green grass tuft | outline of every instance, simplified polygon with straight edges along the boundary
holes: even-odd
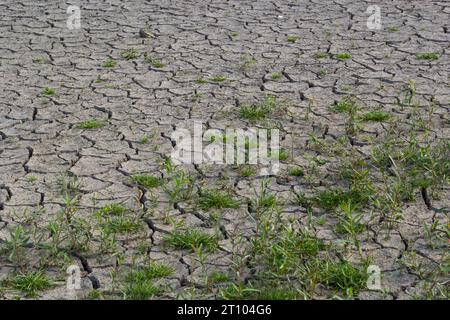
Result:
[[[99,121],[95,119],[91,119],[80,123],[76,125],[76,128],[89,130],[91,129],[95,129],[102,128],[104,125],[104,123]]]
[[[132,60],[137,59],[140,55],[138,51],[136,49],[132,48],[121,53],[121,55],[124,59],[128,60]]]
[[[336,58],[340,60],[345,60],[353,58],[351,57],[353,56],[349,53],[339,53],[335,55]]]
[[[380,111],[374,111],[363,114],[361,117],[361,120],[367,122],[369,121],[374,122],[384,122],[390,119],[391,115],[391,114],[386,112]]]
[[[237,208],[240,204],[232,198],[228,193],[217,190],[205,190],[200,198],[199,204],[200,208],[204,210],[208,210],[213,208],[217,209],[230,208]]]
[[[52,287],[53,285],[50,279],[45,275],[43,271],[37,271],[31,272],[25,274],[23,273],[17,275],[11,279],[11,284],[14,289],[19,290],[25,293],[28,297],[32,297],[32,298],[36,297],[38,292]]]
[[[47,87],[43,90],[42,94],[43,96],[48,97],[55,95],[56,92],[55,89]]]
[[[195,251],[201,248],[207,249],[211,251],[215,251],[218,246],[218,241],[217,237],[208,234],[198,229],[189,229],[181,232],[177,230],[172,233],[164,238],[164,242],[169,245],[175,248],[182,249],[187,249]]]
[[[419,53],[415,55],[418,60],[427,60],[434,61],[439,59],[440,57],[440,55],[436,53]]]
[[[160,178],[151,175],[141,174],[139,175],[134,175],[131,180],[135,183],[148,189],[155,188],[159,187],[163,185],[163,180]]]
[[[103,67],[108,68],[115,68],[117,65],[117,61],[114,60],[109,58],[110,59],[108,59],[104,62]]]

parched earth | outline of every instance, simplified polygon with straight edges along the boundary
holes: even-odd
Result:
[[[449,245],[450,107],[450,2],[442,1],[260,0],[149,1],[90,0],[81,2],[10,0],[0,2],[0,293],[3,299],[24,298],[56,299],[77,298],[201,298],[280,298],[308,299],[339,298],[382,299],[448,298]],[[170,137],[176,129],[192,129],[194,119],[203,123],[203,129],[250,128],[279,128],[281,170],[275,175],[260,177],[259,166],[199,164],[175,166],[169,156],[177,142]],[[68,5],[81,5],[81,28],[71,30],[67,27]],[[381,8],[381,30],[369,30],[366,24],[370,4]],[[82,289],[67,290],[67,269],[80,268]],[[380,268],[380,288],[366,287],[368,265]],[[29,290],[22,285],[34,282]]]

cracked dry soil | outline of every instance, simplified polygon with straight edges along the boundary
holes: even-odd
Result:
[[[55,299],[129,299],[236,298],[321,299],[337,297],[368,299],[448,299],[450,189],[449,185],[450,91],[450,1],[380,0],[382,30],[368,30],[366,9],[373,1],[183,0],[146,1],[90,0],[81,2],[81,29],[68,30],[66,7],[77,2],[5,0],[0,3],[0,295],[3,299],[24,298]],[[257,166],[199,164],[174,166],[167,159],[172,150],[171,133],[178,128],[191,128],[193,119],[203,122],[204,128],[279,128],[281,170],[276,176],[260,177]],[[73,264],[81,270],[81,289],[67,290],[67,268]],[[381,288],[367,289],[367,265],[376,265],[380,271]],[[272,109],[259,118],[244,114],[242,107],[269,103]]]

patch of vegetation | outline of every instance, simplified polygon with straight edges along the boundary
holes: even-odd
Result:
[[[209,81],[216,82],[223,82],[227,80],[228,79],[224,76],[212,76],[214,77],[210,77],[209,80]]]
[[[367,203],[370,199],[372,195],[372,189],[362,190],[355,188],[348,191],[343,190],[338,188],[331,188],[326,190],[319,192],[316,196],[311,199],[313,204],[326,210],[330,211],[336,208],[343,203],[351,202],[355,205],[362,205]]]
[[[292,176],[299,177],[304,175],[304,171],[300,168],[296,167],[289,169],[289,175]]]
[[[145,53],[144,56],[144,60],[154,67],[155,68],[164,68],[165,66],[165,65],[161,60],[151,57],[149,54]]]
[[[214,284],[227,282],[231,279],[230,278],[227,274],[217,271],[215,271],[208,276],[208,281],[210,284]]]
[[[275,72],[271,74],[272,81],[273,80],[277,80],[282,78],[282,73],[278,72]]]
[[[19,263],[24,260],[26,251],[26,247],[30,240],[30,236],[22,225],[17,225],[13,229],[9,231],[9,239],[3,241],[0,246],[0,254],[6,254],[8,259],[10,262]]]
[[[45,97],[50,97],[54,95],[55,95],[56,92],[55,89],[47,87],[43,90],[42,95]]]
[[[107,219],[107,223],[105,225],[109,232],[116,233],[120,233],[129,234],[137,232],[142,230],[143,226],[139,219],[136,217],[128,217],[124,215],[118,215]]]
[[[374,122],[384,122],[390,119],[391,115],[390,113],[382,111],[373,111],[364,114],[361,116],[361,120],[367,122],[369,121]]]
[[[266,265],[270,267],[270,269],[278,274],[287,274],[295,271],[306,260],[317,255],[318,253],[326,248],[324,242],[313,235],[305,229],[297,230],[287,227],[286,228],[282,228],[278,237],[274,237],[271,242],[271,247],[266,249]]]
[[[356,113],[359,108],[354,101],[348,98],[346,98],[336,103],[335,105],[331,107],[331,111],[335,112],[336,113]]]
[[[349,53],[339,53],[335,55],[336,58],[340,60],[345,60],[353,58],[351,57],[353,56]]]
[[[252,68],[257,62],[257,61],[252,55],[248,54],[245,54],[241,56],[242,65],[241,68],[243,70],[248,70]]]
[[[226,300],[243,300],[241,299],[250,300],[292,300],[305,299],[305,295],[299,291],[292,289],[287,286],[280,286],[280,284],[274,281],[266,281],[266,283],[262,281],[258,281],[257,286],[249,285],[245,286],[242,284],[238,285],[234,284],[228,286],[221,290],[220,293],[221,297]]]
[[[36,57],[32,59],[32,62],[38,64],[40,64],[44,62],[44,58],[42,57]]]
[[[274,96],[268,95],[263,103],[252,105],[243,105],[240,110],[240,116],[245,119],[252,121],[257,121],[265,118],[269,115],[275,110],[276,106],[276,99]]]
[[[315,59],[324,59],[329,57],[329,54],[325,52],[323,52],[319,51],[315,53],[314,56]]]
[[[299,37],[299,36],[294,35],[290,35],[287,37],[287,41],[291,43],[294,43],[298,41]]]
[[[239,169],[239,174],[243,177],[247,178],[252,176],[255,175],[255,170],[250,166],[241,166]]]
[[[398,32],[401,30],[397,27],[388,27],[387,29],[389,33],[393,33]]]
[[[128,234],[141,231],[143,227],[141,220],[129,210],[120,204],[113,203],[105,206],[98,210],[93,213],[99,222],[99,226],[104,235],[105,236],[109,236],[117,233],[122,234]]]
[[[436,53],[429,52],[427,53],[420,53],[416,54],[416,58],[419,60],[425,60],[434,61],[439,59],[440,57],[440,55]]]
[[[37,293],[40,291],[51,288],[53,286],[52,282],[43,271],[35,271],[33,272],[25,273],[21,273],[13,277],[10,281],[12,288],[19,290],[26,294],[29,297],[33,298],[37,297]]]
[[[206,79],[205,81],[203,77],[199,77],[201,78],[197,78],[195,82],[198,84],[203,84],[207,83]]]
[[[152,298],[163,293],[163,290],[159,287],[155,285],[152,281],[143,281],[141,282],[130,282],[126,283],[125,288],[124,286],[123,293],[124,299],[131,300],[147,300]]]
[[[328,71],[327,70],[322,68],[322,69],[319,70],[318,75],[321,77],[325,77],[328,73]]]
[[[29,183],[33,183],[37,181],[37,177],[32,175],[31,175],[27,177],[27,180]]]
[[[173,175],[172,173],[173,167],[172,169],[170,164],[165,169],[171,174],[169,187],[168,185],[165,190],[168,195],[169,195],[170,201],[174,203],[176,202],[185,201],[191,199],[192,195],[194,191],[194,184],[195,180],[191,173],[187,173],[183,170],[177,170]]]
[[[109,58],[104,62],[103,67],[108,68],[115,68],[117,65],[117,61],[114,60],[110,58]]]
[[[76,125],[76,128],[88,130],[94,129],[98,129],[104,127],[104,122],[99,121],[95,119],[91,119],[80,123]]]
[[[178,249],[186,249],[196,251],[201,248],[206,249],[210,251],[215,251],[218,246],[218,240],[216,236],[208,234],[198,229],[192,228],[184,231],[176,230],[172,233],[164,238],[164,241],[166,244]]]
[[[200,99],[205,95],[202,93],[196,92],[198,93],[194,93],[191,97],[191,101],[193,102],[197,102],[201,100]]]
[[[125,214],[126,208],[120,204],[114,203],[112,203],[101,208],[97,213],[98,214],[105,217],[106,216],[117,216]]]
[[[151,262],[149,265],[137,268],[136,270],[132,270],[127,274],[126,278],[126,282],[132,283],[143,282],[149,281],[154,279],[167,277],[172,275],[174,272],[174,268],[164,263]]]
[[[161,178],[150,175],[144,174],[138,174],[140,175],[136,175],[132,176],[132,181],[135,183],[148,189],[155,188],[162,186],[164,182]]]
[[[139,140],[139,144],[147,144],[150,140],[150,138],[146,135],[144,136]]]
[[[350,263],[346,261],[337,261],[330,259],[323,260],[320,260],[313,262],[317,264],[314,268],[318,271],[318,281],[326,286],[337,289],[347,293],[357,294],[360,291],[366,288],[368,276],[367,269],[367,265],[358,266],[354,266]]]
[[[121,56],[126,60],[132,60],[137,59],[140,55],[140,54],[136,49],[132,48],[121,53]]]
[[[235,200],[226,192],[222,192],[218,190],[206,190],[203,191],[199,201],[199,205],[202,210],[208,210],[213,208],[217,209],[230,208],[235,208],[239,207],[239,203]]]

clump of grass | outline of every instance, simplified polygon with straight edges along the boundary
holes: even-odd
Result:
[[[109,216],[111,215],[116,216],[125,214],[126,208],[120,204],[115,203],[104,206],[97,212],[102,216]]]
[[[389,33],[394,33],[399,31],[401,30],[397,27],[388,27],[387,29]]]
[[[278,154],[278,159],[281,161],[285,161],[289,158],[289,154],[285,149],[281,149],[276,153],[275,154],[276,157]]]
[[[243,166],[239,168],[239,174],[243,177],[250,177],[254,175],[255,174],[255,170],[250,166]]]
[[[132,181],[137,184],[146,188],[150,189],[159,187],[163,185],[163,180],[160,178],[151,175],[141,174],[139,175],[135,175],[132,177]]]
[[[365,225],[361,223],[353,223],[348,221],[344,219],[342,219],[336,226],[336,232],[340,234],[350,234],[348,235],[358,234],[362,233],[365,229]]]
[[[223,82],[227,80],[228,79],[224,76],[212,76],[214,77],[210,77],[209,80],[213,82]]]
[[[318,255],[318,253],[326,249],[325,243],[305,229],[297,229],[287,224],[287,226],[282,226],[274,233],[265,233],[253,242],[254,251],[258,253],[257,258],[259,263],[266,267],[268,272],[273,272],[279,275],[286,275],[297,271],[299,267],[303,266],[304,262]]]
[[[55,95],[56,92],[55,89],[47,87],[43,90],[42,95],[45,97],[49,97]]]
[[[165,237],[164,240],[165,243],[175,248],[182,249],[187,249],[195,251],[201,248],[210,250],[211,251],[215,251],[218,246],[218,240],[216,236],[210,235],[196,228],[183,231],[176,230],[171,234]]]
[[[275,72],[271,74],[272,81],[273,80],[277,80],[282,78],[282,73],[278,72]]]
[[[272,208],[276,206],[277,204],[277,199],[275,195],[270,194],[266,194],[262,196],[261,196],[258,198],[256,203],[257,205],[257,207],[264,208]]]
[[[242,61],[241,69],[243,70],[247,70],[251,69],[255,64],[256,66],[257,61],[252,55],[248,54],[243,54],[245,55],[242,55],[240,60]]]
[[[291,43],[294,43],[298,41],[299,37],[295,35],[290,35],[287,37],[287,41]]]
[[[27,181],[30,183],[35,183],[33,182],[37,181],[37,177],[32,175],[31,175],[27,177]]]
[[[329,72],[325,69],[323,68],[319,70],[318,75],[321,77],[325,77],[328,73]]]
[[[105,235],[110,235],[115,233],[119,233],[128,234],[140,231],[142,229],[143,225],[139,218],[135,216],[126,208],[120,204],[113,203],[105,206],[94,212],[95,217],[98,219],[100,228]]]
[[[210,284],[214,284],[227,282],[231,279],[230,278],[227,274],[217,271],[215,271],[208,276],[208,281]]]
[[[347,191],[337,188],[333,189],[329,189],[319,192],[316,196],[311,199],[313,204],[326,210],[330,211],[336,208],[343,203],[351,202],[355,205],[362,205],[368,202],[371,198],[372,194],[370,189],[357,189],[355,188]]]
[[[299,177],[304,175],[304,171],[300,168],[296,167],[289,169],[289,174],[290,176],[294,176]]]
[[[42,57],[36,57],[32,59],[32,62],[38,64],[42,63],[44,60]]]
[[[427,60],[434,61],[439,59],[440,57],[440,55],[436,53],[428,52],[430,53],[420,53],[416,54],[416,58],[419,60]]]
[[[137,232],[141,230],[142,230],[143,226],[139,219],[134,217],[128,217],[124,215],[120,215],[107,220],[109,220],[107,224],[105,225],[108,231],[114,233],[120,233],[129,234]]]
[[[361,120],[366,122],[370,121],[375,122],[384,122],[390,119],[391,115],[390,113],[381,111],[373,111],[364,114],[361,116]]]
[[[201,100],[200,99],[205,95],[203,93],[197,92],[198,93],[193,93],[191,97],[191,101],[193,102],[197,102]]]
[[[143,281],[139,282],[127,282],[123,290],[124,299],[131,300],[147,300],[152,298],[162,293],[164,291],[157,286],[154,285],[152,281]]]
[[[346,98],[338,102],[333,106],[331,107],[331,111],[337,113],[348,113],[346,114],[355,113],[358,109],[358,107],[355,102],[350,99]]]
[[[147,144],[149,141],[150,140],[148,136],[143,136],[139,141],[140,144]]]
[[[269,115],[273,112],[276,106],[276,100],[274,96],[268,95],[264,102],[259,104],[251,105],[243,105],[240,110],[240,116],[244,119],[250,120],[251,121],[255,121],[263,119]]]
[[[150,64],[155,68],[164,68],[165,66],[165,64],[160,60],[152,57],[146,53],[144,55],[144,60]]]
[[[140,55],[138,51],[136,49],[132,48],[121,53],[121,55],[124,59],[128,60],[132,60],[137,59]]]
[[[114,60],[110,58],[109,58],[104,62],[103,67],[108,68],[115,68],[117,65],[117,61]]]
[[[195,81],[197,84],[205,84],[206,82],[206,80],[202,77],[197,78]]]
[[[314,56],[315,59],[324,59],[329,57],[328,53],[319,51],[315,53]]]
[[[160,278],[168,277],[174,273],[174,269],[170,266],[164,263],[151,262],[148,266],[144,266],[132,271],[127,274],[126,279],[127,282],[143,282],[155,279]]]
[[[367,266],[364,265],[356,267],[346,261],[336,261],[329,259],[319,260],[318,263],[317,274],[319,282],[326,286],[344,291],[344,292],[356,294],[357,293],[366,287],[368,277]]]
[[[9,239],[4,240],[0,247],[0,254],[3,255],[7,254],[8,261],[18,263],[25,260],[26,255],[27,245],[29,243],[30,237],[27,230],[23,226],[19,224],[9,231]]]
[[[223,299],[230,300],[236,300],[240,299],[251,300],[293,300],[304,299],[305,295],[298,291],[290,288],[274,281],[266,281],[268,282],[257,281],[257,286],[249,285],[246,286],[242,284],[238,285],[234,284],[228,286],[224,288],[220,291],[220,294]]]
[[[45,274],[43,271],[37,271],[31,272],[25,274],[23,273],[17,275],[11,279],[11,284],[14,289],[19,290],[25,293],[28,297],[32,297],[32,298],[36,297],[38,292],[52,287],[53,285],[51,281]]]
[[[207,190],[202,193],[199,203],[200,208],[204,210],[208,210],[213,208],[217,209],[230,208],[237,208],[240,204],[235,200],[226,192],[222,192],[218,190]]]
[[[105,124],[95,119],[91,119],[80,123],[76,125],[76,128],[89,130],[91,129],[95,129],[102,128]]]
[[[340,60],[345,60],[353,58],[351,57],[353,56],[349,53],[339,53],[335,55],[336,58]]]

